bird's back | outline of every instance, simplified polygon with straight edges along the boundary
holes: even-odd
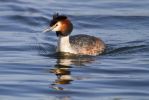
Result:
[[[89,55],[97,55],[103,53],[106,47],[103,41],[100,39],[96,37],[83,34],[79,34],[81,35],[75,35],[70,37],[70,43],[72,47],[72,48],[76,50],[78,54]]]

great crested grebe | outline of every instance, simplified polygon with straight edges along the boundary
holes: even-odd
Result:
[[[43,31],[45,32],[52,31],[56,32],[56,34],[58,37],[57,52],[65,52],[74,54],[83,55],[96,55],[100,54],[104,52],[106,47],[104,42],[100,39],[96,37],[83,34],[75,35],[70,37],[70,33],[72,32],[73,28],[73,26],[70,20],[64,15],[59,15],[58,13],[53,15],[53,18],[50,23],[50,27]]]

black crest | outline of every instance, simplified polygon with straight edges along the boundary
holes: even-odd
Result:
[[[50,26],[53,26],[54,25],[59,21],[67,19],[68,18],[64,15],[60,15],[57,13],[53,15],[53,18],[50,23]]]

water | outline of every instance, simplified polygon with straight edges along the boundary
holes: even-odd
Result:
[[[116,100],[148,100],[149,98],[149,56],[149,10],[149,0],[0,0],[0,73],[0,99],[3,100],[74,100]],[[84,57],[70,57],[66,58],[57,56],[55,53],[55,48],[57,40],[56,34],[52,32],[46,33],[41,32],[46,28],[51,17],[54,12],[65,14],[72,20],[74,26],[74,30],[72,34],[90,34],[101,38],[107,44],[108,48],[105,54],[94,57],[82,56]]]

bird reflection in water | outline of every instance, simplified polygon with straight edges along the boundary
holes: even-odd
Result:
[[[73,81],[78,79],[78,80],[81,78],[76,78],[71,75],[71,69],[73,65],[78,66],[82,66],[87,63],[90,63],[95,60],[93,58],[92,56],[83,56],[69,55],[63,53],[59,54],[56,55],[59,55],[55,58],[57,58],[57,63],[52,70],[51,68],[49,72],[55,74],[57,76],[57,80],[56,78],[55,80],[51,85],[53,89],[60,90],[64,90],[64,88],[62,87],[57,86],[59,85],[69,84]]]

